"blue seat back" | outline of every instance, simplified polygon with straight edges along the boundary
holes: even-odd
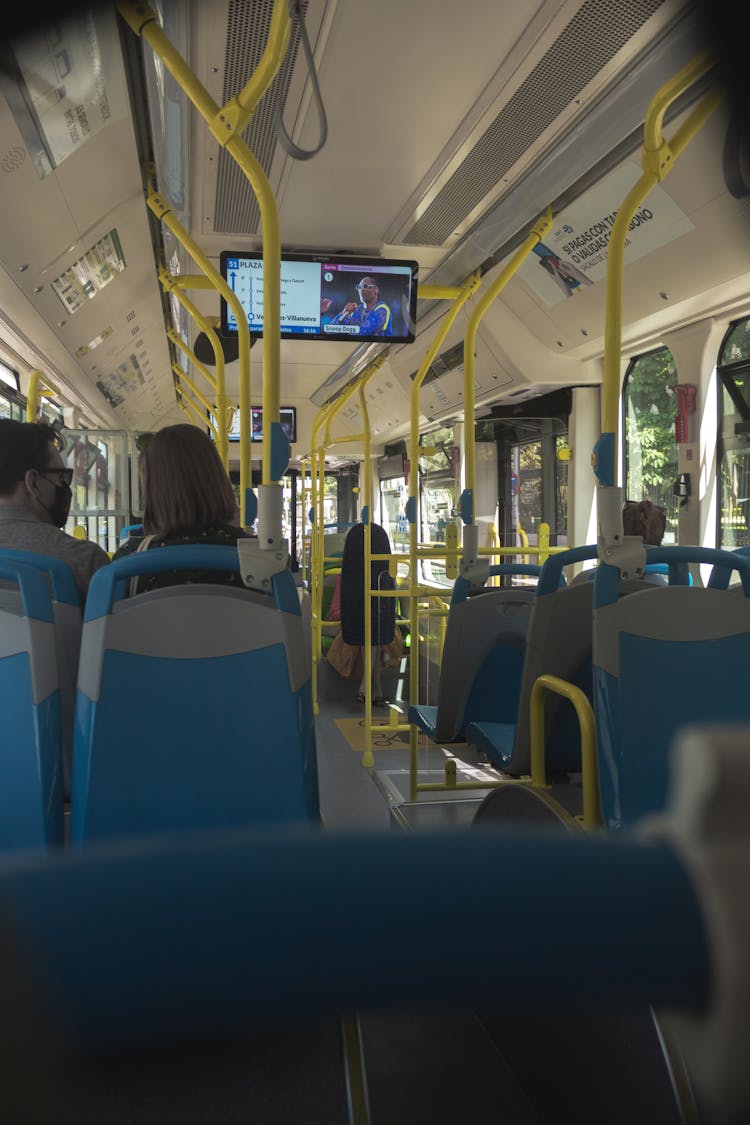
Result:
[[[125,598],[131,576],[177,569],[238,571],[238,556],[235,548],[202,545],[162,548],[123,558],[96,573],[91,584],[85,610],[78,688],[73,779],[71,840],[76,843],[95,837],[263,822],[316,820],[319,814],[309,647],[305,644],[299,598],[289,571],[274,578],[274,596],[261,595],[243,587],[199,583],[167,587]],[[137,735],[128,719],[139,716]]]
[[[533,588],[517,587],[487,587],[476,590],[462,577],[454,585],[444,642],[433,731],[431,736],[436,742],[464,739],[467,725],[475,720],[514,721],[517,710],[530,609],[534,594]],[[540,567],[504,564],[490,569],[490,574],[521,574],[539,577]]]
[[[3,729],[0,744],[0,850],[59,845],[63,843],[63,786],[60,729],[60,707],[54,627],[47,580],[39,570],[3,556],[0,560],[0,580],[6,585],[0,603],[0,712],[3,716]]]
[[[60,692],[60,722],[63,762],[64,792],[69,796],[71,783],[76,691],[82,627],[82,609],[78,588],[69,565],[60,559],[36,553],[2,548],[0,557],[17,561],[41,571],[47,578],[53,616],[58,680]]]
[[[611,829],[626,826],[664,807],[669,777],[669,750],[677,730],[687,725],[710,722],[729,723],[750,721],[750,694],[747,690],[747,655],[750,650],[750,559],[701,547],[658,547],[646,552],[652,561],[668,563],[670,572],[685,572],[689,563],[708,563],[717,568],[736,568],[741,578],[745,596],[737,599],[725,590],[684,585],[655,586],[631,596],[622,604],[611,596],[618,575],[614,567],[599,565],[594,584],[594,687],[601,800],[605,821]]]
[[[707,585],[709,588],[722,589],[726,589],[730,586],[730,581],[737,578],[732,567],[716,565],[712,568]],[[732,553],[742,558],[746,557],[750,557],[750,544],[733,549]]]
[[[526,652],[512,755],[504,768],[513,775],[519,776],[530,773],[530,700],[534,684],[541,675],[554,675],[579,688],[593,704],[592,651],[592,582],[584,580],[565,585],[561,578],[565,567],[597,557],[597,545],[593,544],[568,549],[550,556],[542,569],[532,607],[527,637]],[[581,772],[580,724],[572,703],[553,693],[547,693],[545,700],[545,764],[549,775]],[[620,583],[619,597],[645,587],[642,579]]]

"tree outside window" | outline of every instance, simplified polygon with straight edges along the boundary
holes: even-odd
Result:
[[[633,500],[649,499],[665,508],[667,519],[665,543],[676,541],[678,502],[673,493],[673,486],[678,472],[677,447],[675,439],[675,422],[678,402],[673,388],[678,381],[677,371],[671,351],[665,347],[634,359],[627,373],[623,392],[625,453],[624,460],[625,498]]]

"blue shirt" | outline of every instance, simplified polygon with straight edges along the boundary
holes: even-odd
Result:
[[[391,312],[386,302],[377,302],[369,311],[363,303],[358,305],[356,309],[349,313],[342,312],[333,319],[334,324],[359,325],[361,335],[376,336],[391,336],[392,332],[391,318]]]

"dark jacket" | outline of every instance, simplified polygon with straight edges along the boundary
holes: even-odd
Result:
[[[349,530],[345,541],[342,560],[341,589],[341,620],[343,640],[348,644],[361,646],[365,644],[364,627],[364,524],[358,523]],[[394,637],[396,607],[394,598],[371,598],[371,645],[385,645],[393,641]],[[371,566],[371,585],[373,589],[394,590],[395,583],[388,573],[388,561],[372,561]],[[392,549],[388,535],[382,526],[372,523],[371,528],[371,554],[391,553]]]

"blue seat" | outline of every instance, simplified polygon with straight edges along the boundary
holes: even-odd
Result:
[[[60,692],[60,718],[64,785],[65,795],[69,797],[71,784],[75,704],[82,624],[82,610],[79,591],[69,565],[60,559],[36,553],[2,548],[0,557],[17,561],[41,571],[47,578],[53,616],[58,680]]]
[[[0,603],[0,711],[4,717],[0,754],[0,849],[39,848],[63,843],[63,786],[60,723],[60,701],[53,616],[46,578],[39,570],[4,556],[0,560],[0,578],[5,586]]]
[[[238,551],[232,547],[184,545],[130,555],[97,572],[91,583],[85,609],[78,684],[70,841],[74,844],[96,837],[269,822],[317,821],[319,813],[309,646],[305,644],[299,598],[290,571],[274,576],[272,597],[241,587],[203,583],[173,585],[127,598],[128,583],[133,576],[175,570],[239,571]],[[138,716],[137,735],[128,719]]]
[[[132,536],[136,537],[142,535],[143,531],[143,526],[141,522],[123,527],[120,533],[119,540],[121,546],[129,538]]]
[[[530,773],[530,703],[533,686],[540,675],[553,675],[577,687],[593,703],[592,660],[592,607],[593,583],[584,579],[592,572],[586,571],[568,586],[560,581],[565,567],[597,557],[597,546],[593,544],[569,549],[555,554],[545,562],[535,591],[526,640],[526,653],[517,711],[507,722],[473,721],[467,729],[467,739],[485,754],[495,767],[516,777]],[[572,704],[551,692],[545,701],[545,763],[548,774],[560,777],[581,772],[581,748],[579,723]],[[620,583],[619,596],[643,589],[645,585],[643,578]]]
[[[717,565],[712,568],[707,586],[714,589],[725,589],[729,588],[733,573],[733,568],[720,566]],[[732,549],[731,553],[741,558],[750,557],[750,545],[746,545]],[[741,592],[741,585],[732,584],[732,589]]]
[[[667,563],[671,571],[686,571],[689,564],[712,564],[716,575],[736,569],[741,578],[743,598],[729,593],[726,589],[680,585],[649,588],[619,603],[613,593],[617,584],[617,568],[599,565],[594,582],[594,685],[600,789],[604,819],[610,829],[618,829],[664,807],[669,776],[669,749],[678,730],[684,726],[705,723],[746,723],[750,721],[750,695],[747,689],[747,666],[750,649],[750,559],[736,553],[697,547],[650,547],[647,552],[648,561]]]
[[[465,578],[458,578],[454,585],[442,654],[437,706],[411,705],[408,714],[408,719],[437,743],[465,741],[467,725],[473,721],[514,722],[517,709],[530,609],[533,598],[533,589],[518,587],[485,587],[475,590]],[[504,564],[490,569],[490,574],[539,576],[539,566]]]

